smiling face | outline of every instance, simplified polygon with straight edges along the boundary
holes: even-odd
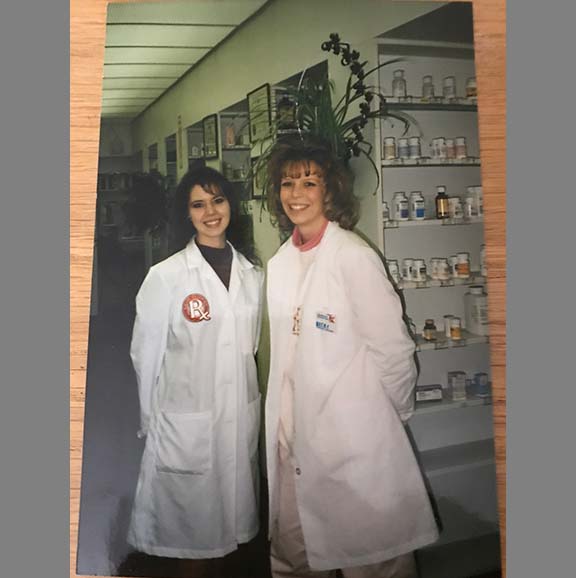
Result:
[[[324,210],[324,200],[326,193],[326,186],[322,170],[314,161],[308,162],[292,163],[284,167],[283,174],[280,184],[280,200],[285,213],[293,224],[298,228],[303,240],[306,241],[318,233],[326,221]]]
[[[213,192],[208,192],[199,185],[195,185],[190,192],[188,210],[190,219],[197,232],[197,240],[200,244],[216,248],[224,248],[226,240],[226,230],[230,222],[230,204],[224,195],[217,189],[208,189]]]

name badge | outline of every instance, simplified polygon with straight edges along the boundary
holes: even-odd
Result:
[[[315,326],[319,329],[331,333],[336,333],[336,316],[330,313],[318,312],[316,317],[316,321]]]

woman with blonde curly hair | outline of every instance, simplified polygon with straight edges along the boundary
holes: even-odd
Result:
[[[412,551],[433,542],[439,535],[422,476],[404,427],[413,410],[413,391],[416,379],[413,342],[404,323],[400,301],[386,275],[381,258],[352,230],[358,219],[358,202],[354,195],[352,172],[322,144],[299,140],[277,144],[270,155],[268,205],[280,228],[292,234],[268,263],[267,296],[271,338],[271,361],[266,403],[267,460],[270,504],[271,563],[274,577],[333,576],[338,569],[345,578],[411,578],[417,575]]]

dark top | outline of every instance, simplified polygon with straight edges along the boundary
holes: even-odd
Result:
[[[227,244],[223,249],[204,246],[195,241],[202,255],[211,266],[227,289],[229,288],[230,275],[233,255],[230,245]]]

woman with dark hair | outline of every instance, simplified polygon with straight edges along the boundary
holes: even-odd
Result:
[[[128,538],[137,550],[153,555],[196,560],[187,568],[196,575],[198,567],[214,576],[213,567],[199,561],[219,559],[256,535],[258,531],[258,472],[257,453],[260,410],[260,397],[254,356],[259,338],[263,272],[253,264],[255,256],[249,245],[231,242],[239,238],[237,202],[228,182],[221,174],[211,168],[201,168],[185,174],[177,188],[175,228],[184,247],[149,270],[136,298],[136,315],[130,351],[138,382],[141,417],[140,435],[146,438]]]
[[[403,321],[401,305],[376,252],[351,230],[358,220],[357,202],[352,191],[352,174],[324,145],[303,141],[276,144],[269,161],[269,207],[279,226],[293,233],[268,263],[267,301],[270,320],[271,355],[266,404],[266,428],[272,573],[274,577],[333,576],[338,569],[345,578],[411,578],[417,575],[412,551],[436,540],[438,532],[426,489],[403,424],[413,412],[413,390],[416,378],[414,344]]]

